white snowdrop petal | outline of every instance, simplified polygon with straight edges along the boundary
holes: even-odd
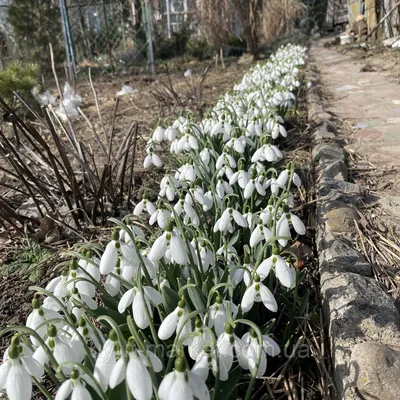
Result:
[[[260,294],[261,300],[265,307],[271,311],[275,313],[278,309],[278,307],[275,299],[273,295],[269,289],[264,285],[260,283]]]
[[[71,379],[68,379],[62,383],[58,390],[54,400],[64,400],[69,396],[72,391],[72,383]]]
[[[129,389],[136,400],[151,400],[152,396],[152,383],[150,375],[146,367],[143,363],[138,356],[132,356],[129,361],[127,366],[126,373],[126,377]]]

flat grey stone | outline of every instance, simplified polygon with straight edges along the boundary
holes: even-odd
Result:
[[[326,130],[326,129],[319,128],[313,133],[313,137],[316,142],[334,140],[336,137],[337,136],[333,133]]]
[[[320,273],[329,272],[331,273],[348,272],[360,274],[366,276],[372,276],[372,267],[360,253],[351,246],[350,242],[342,238],[337,238],[324,244],[325,249],[319,253],[319,265]]]
[[[333,274],[325,272],[321,276],[321,293],[323,297],[324,314],[328,325],[328,334],[330,339],[334,368],[334,378],[339,399],[354,399],[354,388],[353,381],[350,375],[350,359],[352,350],[356,344],[366,341],[376,341],[386,344],[399,343],[400,337],[400,316],[392,298],[383,291],[376,280],[352,273]]]
[[[360,200],[364,197],[365,193],[365,189],[358,185],[352,183],[339,180],[331,179],[326,179],[321,181],[317,188],[317,193],[318,197],[329,197],[329,200],[342,201],[346,203],[358,204]]]
[[[342,160],[338,160],[325,167],[324,170],[322,174],[324,179],[331,179],[337,181],[347,181],[348,177],[348,169],[344,162]]]
[[[365,342],[356,345],[353,350],[351,355],[350,368],[351,376],[355,386],[364,399],[369,400],[377,399],[388,400],[398,400],[400,396],[400,350],[388,346],[373,342]]]
[[[345,161],[344,150],[337,146],[332,144],[320,143],[313,149],[312,154],[313,159],[315,162],[319,162],[324,164],[333,162],[338,160],[343,162]]]
[[[318,209],[320,210],[325,210],[325,212],[319,214],[319,223],[324,224],[324,231],[330,233],[335,236],[338,234],[354,233],[355,229],[355,221],[357,222],[360,218],[353,206],[337,201],[331,201],[323,203],[323,208]]]

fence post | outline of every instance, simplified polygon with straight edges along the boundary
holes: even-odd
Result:
[[[167,34],[168,38],[171,38],[171,27],[170,10],[170,0],[166,0],[166,4],[167,22]]]
[[[147,36],[148,53],[151,71],[151,75],[155,76],[155,66],[153,48],[152,33],[151,20],[151,16],[149,7],[148,0],[144,0],[145,13],[145,17]]]
[[[64,37],[66,49],[66,53],[69,73],[69,81],[71,82],[76,79],[77,69],[75,54],[74,49],[71,32],[69,21],[67,8],[64,0],[60,0],[60,8],[62,19]],[[73,67],[73,73],[71,67],[71,63]]]
[[[107,39],[107,47],[110,63],[112,73],[114,73],[114,68],[112,52],[112,47],[111,47],[109,31],[108,27],[107,14],[105,3],[105,2],[106,1],[102,0],[102,4],[104,20],[106,33]]]

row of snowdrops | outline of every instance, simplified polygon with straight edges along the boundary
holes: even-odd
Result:
[[[291,210],[294,206],[293,191],[302,184],[292,162],[286,165],[280,148],[287,136],[283,118],[294,108],[300,81],[300,72],[306,58],[306,49],[290,44],[279,49],[267,62],[254,66],[234,89],[223,96],[202,121],[187,115],[158,127],[147,144],[147,155],[144,162],[146,168],[162,167],[163,149],[170,147],[169,159],[176,168],[167,169],[158,190],[147,188],[132,215],[122,220],[111,220],[116,226],[104,250],[95,244],[84,244],[69,253],[70,260],[62,263],[60,275],[51,281],[46,288],[33,287],[35,294],[25,326],[8,326],[1,334],[14,333],[0,368],[0,392],[4,390],[10,400],[31,399],[34,383],[47,399],[101,399],[174,400],[234,398],[240,381],[242,397],[251,398],[258,380],[266,374],[268,360],[279,355],[287,339],[272,334],[277,319],[284,323],[288,309],[297,308],[301,273],[294,268],[298,260],[287,250],[295,235],[305,235],[304,223]]]

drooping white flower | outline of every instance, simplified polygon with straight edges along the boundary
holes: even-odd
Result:
[[[244,313],[248,312],[253,306],[254,302],[262,302],[264,306],[272,312],[276,312],[278,308],[276,301],[273,295],[269,289],[260,281],[260,276],[256,274],[254,277],[254,282],[249,286],[247,288],[243,296],[241,303],[241,307]]]
[[[78,341],[72,340],[72,338],[61,332],[53,325],[49,325],[47,331],[47,338],[45,342],[48,348],[53,354],[54,357],[58,364],[64,364],[62,370],[65,374],[69,374],[72,370],[71,364],[65,364],[63,363],[74,362],[79,363],[83,360],[81,348],[82,347],[82,343]],[[33,354],[33,358],[36,359],[43,367],[49,360],[49,358],[43,347],[39,346]]]
[[[189,314],[185,306],[184,300],[180,300],[177,306],[174,311],[167,316],[162,322],[160,326],[158,331],[158,335],[161,340],[166,340],[170,338],[175,332],[180,336],[190,332],[192,330],[190,321],[185,321]]]
[[[224,369],[229,372],[231,370],[234,358],[234,350],[240,363],[242,359],[243,344],[239,338],[233,333],[233,328],[228,322],[224,328],[224,332],[218,337],[217,342],[217,346],[220,366],[222,364]]]
[[[204,328],[202,321],[199,319],[197,319],[195,325],[195,329],[194,333],[197,333],[197,336],[189,340],[188,348],[189,356],[195,361],[199,355],[205,347],[209,345],[212,341],[211,336],[208,330]]]
[[[156,213],[156,208],[153,203],[148,200],[145,198],[144,198],[136,205],[134,209],[133,214],[137,216],[141,216],[144,212],[146,212],[151,216],[155,211]]]
[[[126,361],[125,357],[121,357],[115,364],[110,375],[110,388],[114,388],[126,379],[130,391],[135,399],[140,400],[151,400],[153,393],[153,389],[151,377],[148,368],[150,368],[156,372],[160,372],[162,369],[162,364],[159,358],[153,353],[149,351],[145,354],[141,351],[134,349],[133,344],[129,342],[127,346],[128,356],[128,361]]]
[[[215,377],[219,376],[220,381],[225,381],[229,379],[229,374],[224,364],[225,363],[219,363],[219,357],[217,361],[216,351],[212,351],[212,349],[207,345],[199,354],[193,367],[191,372],[199,376],[205,383],[208,377],[210,369]]]
[[[163,379],[159,387],[158,395],[160,400],[192,400],[196,399],[201,400],[210,400],[210,393],[204,381],[197,375],[187,369],[186,361],[182,358],[177,358],[175,361],[175,370],[166,375]]]
[[[117,359],[120,355],[120,349],[117,335],[114,330],[111,330],[109,334],[109,339],[107,339],[102,349],[98,355],[94,369],[94,377],[98,382],[103,391],[105,391],[109,385],[110,381],[111,374],[115,366]]]
[[[244,228],[248,227],[247,226],[247,222],[246,220],[240,212],[230,207],[229,207],[224,210],[224,211],[221,216],[216,222],[214,226],[214,232],[220,231],[223,232],[227,231],[230,223],[233,221],[238,225]]]
[[[159,168],[162,167],[163,164],[161,159],[157,154],[152,151],[150,151],[145,157],[143,165],[145,169],[149,168],[152,164],[157,167]]]
[[[259,243],[264,240],[267,241],[273,236],[273,234],[269,228],[265,225],[264,225],[262,220],[260,219],[259,218],[259,222],[252,232],[250,238],[250,247],[254,248]]]
[[[162,297],[158,291],[153,288],[149,286],[143,286],[143,292],[136,287],[134,287],[125,292],[121,298],[118,305],[118,311],[123,314],[128,306],[129,307],[132,303],[132,309],[133,317],[135,321],[139,328],[144,329],[148,327],[150,322],[146,313],[150,314],[149,315],[151,319],[153,315],[153,305],[157,306],[162,303]],[[146,310],[146,306],[147,308],[147,313]]]
[[[18,337],[14,337],[10,347],[8,348],[4,357],[4,361],[0,366],[0,391],[5,390],[9,400],[30,400],[32,392],[32,385],[31,376],[40,379],[44,372],[43,365],[29,355],[20,352],[21,347]]]
[[[27,317],[26,326],[31,329],[35,331],[42,339],[45,337],[47,330],[46,321],[56,318],[61,318],[61,315],[57,312],[51,309],[41,306],[39,299],[35,297],[32,302],[32,306],[33,310]],[[31,334],[30,338],[34,346],[39,346],[38,340]]]
[[[92,398],[89,391],[85,388],[85,383],[81,377],[80,379],[79,372],[74,368],[71,373],[71,377],[62,383],[58,390],[54,400],[66,400],[70,395],[72,400],[91,400]]]
[[[153,244],[148,257],[149,260],[154,262],[159,260],[166,255],[167,250],[169,250],[174,261],[178,264],[183,265],[187,264],[188,260],[188,255],[185,246],[184,242],[181,237],[177,235],[178,234],[172,230],[172,224],[168,223],[163,234],[157,238]]]
[[[279,236],[291,238],[290,227],[289,223],[292,225],[297,234],[302,235],[306,234],[306,229],[302,221],[296,215],[292,213],[287,209],[288,212],[284,212],[281,216],[277,224],[277,236]],[[289,239],[280,239],[279,244],[284,248],[287,244]]]
[[[219,336],[224,332],[225,325],[228,321],[228,317],[229,313],[232,318],[235,319],[237,314],[238,310],[237,306],[231,301],[227,300],[223,300],[221,296],[217,296],[215,303],[210,307],[209,312],[209,320],[208,325],[210,328],[214,328],[216,335]]]
[[[262,335],[262,345],[259,344],[257,336],[253,330],[249,332],[245,333],[241,340],[242,340],[244,352],[244,357],[246,357],[248,361],[248,368],[252,374],[257,366],[258,351],[261,350],[261,357],[256,377],[261,379],[265,374],[267,366],[267,355],[274,357],[280,354],[280,349],[277,343],[267,335]]]
[[[282,285],[288,288],[294,288],[296,281],[296,272],[293,266],[291,266],[278,254],[273,254],[261,263],[257,269],[257,274],[263,279],[268,276],[271,269],[275,267],[275,272],[276,276]]]

